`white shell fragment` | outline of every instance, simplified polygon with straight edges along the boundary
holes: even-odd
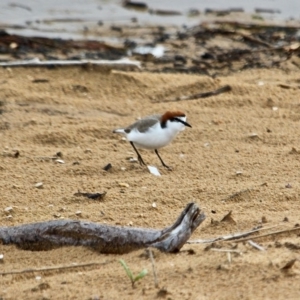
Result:
[[[156,167],[152,166],[147,166],[150,173],[156,176],[161,176],[161,175]]]
[[[152,205],[153,208],[156,208],[157,206],[155,202],[153,202]]]
[[[6,207],[4,210],[5,214],[9,215],[10,214],[13,212],[13,207],[9,206],[10,207]]]
[[[57,163],[64,164],[65,163],[64,160],[58,159],[54,161]]]
[[[129,185],[130,184],[125,183],[121,183],[123,182],[119,183],[119,186],[122,187],[127,187],[128,189]]]
[[[35,184],[35,187],[38,188],[42,188],[43,186],[43,182],[39,182]]]
[[[259,140],[260,138],[258,134],[254,132],[250,134],[249,133],[248,138],[255,140]]]
[[[4,255],[2,254],[0,254],[0,262],[2,262],[4,258]]]
[[[82,213],[79,209],[78,212],[77,210],[75,214],[78,216],[81,216],[82,214]]]
[[[136,163],[134,162],[138,162],[138,159],[136,158],[131,157],[130,159],[129,157],[129,162]]]

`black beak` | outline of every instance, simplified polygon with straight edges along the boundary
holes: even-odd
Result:
[[[188,123],[178,118],[175,119],[180,122],[186,126],[192,128],[192,126]]]
[[[188,127],[192,128],[192,127],[189,123],[182,121],[183,124]]]

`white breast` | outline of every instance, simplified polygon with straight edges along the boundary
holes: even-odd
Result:
[[[134,142],[135,145],[140,148],[151,149],[158,149],[164,147],[170,143],[180,131],[184,130],[185,128],[184,124],[177,122],[173,122],[167,121],[165,129],[161,127],[160,123],[157,123],[147,131],[142,133],[135,129],[131,130],[131,131],[127,136],[127,140]]]

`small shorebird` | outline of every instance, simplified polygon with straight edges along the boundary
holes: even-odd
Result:
[[[186,121],[186,116],[183,112],[179,111],[168,111],[161,115],[159,114],[148,116],[137,121],[128,127],[124,128],[115,129],[112,133],[118,133],[123,134],[130,143],[135,151],[138,157],[140,164],[146,165],[137,149],[137,148],[141,148],[150,150],[154,150],[161,162],[164,167],[171,169],[164,162],[158,153],[158,149],[164,147],[170,143],[180,131],[184,130],[186,126],[193,127],[188,123]]]

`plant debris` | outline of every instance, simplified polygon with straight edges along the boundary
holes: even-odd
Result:
[[[103,193],[95,192],[97,193],[82,192],[78,191],[77,193],[74,193],[74,196],[80,197],[80,196],[88,198],[94,200],[102,200],[105,196],[107,192],[101,192]]]

